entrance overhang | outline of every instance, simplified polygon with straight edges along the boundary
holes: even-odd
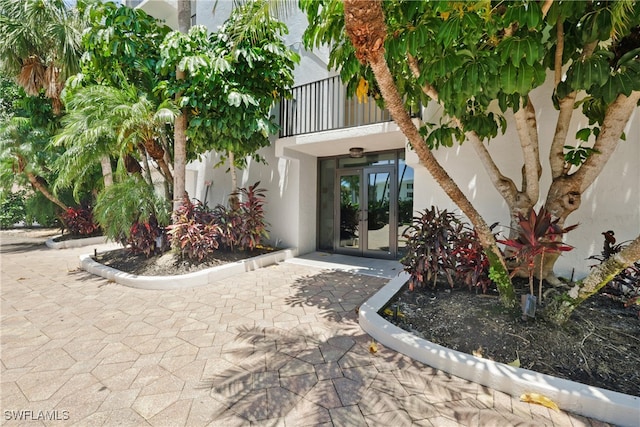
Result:
[[[316,157],[325,157],[349,154],[349,149],[355,147],[362,147],[365,153],[405,148],[406,138],[394,122],[380,123],[300,135],[278,139],[275,143],[275,152],[277,157],[290,157],[292,153],[300,153]]]

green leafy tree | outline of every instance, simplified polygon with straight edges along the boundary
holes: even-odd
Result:
[[[137,162],[134,156],[145,162],[148,154],[155,160],[165,178],[166,191],[170,196],[172,175],[170,170],[172,147],[172,138],[163,124],[159,123],[159,116],[167,111],[160,106],[164,101],[152,92],[158,82],[155,69],[159,56],[159,45],[170,29],[143,11],[123,6],[119,7],[112,3],[92,5],[88,14],[88,26],[82,38],[83,55],[81,63],[81,72],[70,79],[64,95],[68,107],[73,110],[64,121],[65,126],[58,140],[69,151],[58,164],[62,174],[59,186],[80,183],[84,173],[93,169],[95,164],[100,163],[105,187],[113,183],[112,158],[127,160],[130,166]],[[146,175],[150,175],[149,165],[145,163]],[[137,173],[139,166],[130,170]],[[166,122],[173,122],[172,116]]]
[[[57,119],[53,114],[50,102],[42,96],[36,97],[28,96],[22,90],[21,97],[15,100],[14,113],[0,122],[0,185],[9,192],[14,185],[20,186],[29,185],[63,210],[67,210],[67,205],[60,200],[51,190],[49,183],[55,178],[50,166],[60,154],[60,150],[51,147],[50,140],[57,126]]]
[[[193,27],[188,34],[173,31],[162,45],[162,60],[159,64],[161,72],[169,77],[164,87],[168,94],[181,94],[179,106],[190,108],[187,131],[190,159],[209,150],[215,150],[231,158],[231,167],[243,167],[247,156],[257,156],[256,151],[269,144],[268,136],[277,130],[269,112],[275,101],[286,95],[293,82],[292,71],[298,56],[285,46],[282,39],[287,30],[283,24],[273,19],[256,20],[257,9],[263,7],[262,2],[253,2],[236,9],[217,33],[209,34],[203,26]],[[184,68],[187,76],[186,80],[175,79],[171,72],[176,67]],[[239,31],[246,29],[250,24],[257,37],[237,37]]]
[[[548,94],[559,110],[555,133],[548,155],[552,178],[545,204],[550,213],[563,224],[569,214],[579,208],[581,195],[594,181],[607,163],[640,99],[639,26],[640,7],[637,2],[601,2],[531,1],[494,3],[487,1],[448,2],[344,2],[328,1],[302,1],[310,23],[304,39],[308,47],[331,43],[330,66],[337,67],[353,93],[361,77],[370,82],[370,92],[390,109],[395,120],[399,123],[404,95],[409,103],[438,103],[444,113],[440,123],[426,123],[414,130],[401,125],[422,162],[431,171],[428,150],[465,141],[472,145],[494,185],[509,206],[513,229],[519,214],[526,214],[541,198],[540,178],[542,169],[535,107],[528,94],[549,79],[553,79],[553,91]],[[485,145],[507,127],[506,115],[514,116],[523,158],[522,173],[519,182],[502,174]],[[573,138],[568,135],[569,124],[575,110],[580,107],[591,123]],[[553,281],[554,257],[546,257],[543,277]],[[384,92],[392,86],[400,95],[394,100]],[[380,13],[362,17],[356,11],[372,11],[377,6]],[[387,79],[381,81],[382,68],[377,68],[383,61],[388,71]],[[469,217],[469,208],[460,205],[461,198],[452,198]],[[351,31],[347,24],[351,18],[359,19]]]

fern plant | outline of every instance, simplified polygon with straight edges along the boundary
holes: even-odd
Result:
[[[140,178],[131,176],[111,186],[98,195],[94,211],[95,218],[105,234],[109,239],[126,244],[130,236],[132,225],[136,223],[148,223],[153,217],[159,227],[165,227],[170,222],[169,204],[164,198],[156,194],[153,188]]]

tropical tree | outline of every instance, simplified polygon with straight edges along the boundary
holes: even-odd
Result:
[[[92,169],[96,163],[100,162],[105,188],[113,183],[112,157],[126,160],[129,172],[136,173],[141,169],[135,157],[146,163],[146,154],[134,154],[145,150],[156,160],[164,176],[173,179],[170,171],[172,138],[153,116],[162,100],[152,92],[158,82],[155,68],[159,55],[159,45],[170,29],[142,11],[124,6],[119,7],[110,2],[94,4],[88,10],[87,17],[88,26],[82,38],[83,53],[81,64],[81,72],[70,78],[64,97],[74,111],[64,120],[65,128],[57,141],[67,148],[68,153],[61,158],[58,164],[62,173],[57,185],[79,184],[84,173]],[[122,149],[122,138],[118,141],[118,135],[128,114],[129,128],[139,119],[142,127],[131,133],[144,141],[142,147],[131,143],[126,151]],[[170,196],[172,183],[165,180],[166,191]],[[148,166],[144,168],[149,176],[151,171]]]
[[[16,101],[13,114],[0,122],[0,184],[4,189],[9,190],[15,185],[21,186],[25,184],[30,185],[34,191],[40,192],[43,196],[63,210],[67,210],[67,205],[60,200],[51,190],[50,185],[51,180],[54,176],[50,166],[61,153],[50,145],[50,140],[56,128],[56,119],[52,112],[50,102],[42,96],[36,97],[28,96],[22,91],[21,97]]]
[[[63,128],[56,137],[56,143],[68,148],[57,162],[60,175],[57,185],[62,186],[83,182],[83,178],[100,159],[114,157],[124,161],[128,158],[139,157],[145,164],[148,184],[153,185],[150,172],[150,164],[146,161],[148,156],[154,160],[166,184],[167,197],[170,198],[169,184],[173,179],[167,160],[167,153],[160,141],[166,141],[167,125],[172,123],[177,113],[171,102],[165,101],[162,105],[157,105],[131,85],[123,89],[100,85],[91,85],[74,91],[72,96],[65,97],[67,113],[62,119]],[[110,163],[103,172],[103,177],[112,171]]]
[[[78,7],[70,8],[64,0],[26,0],[22,1],[0,0],[0,38],[4,41],[0,46],[0,66],[5,74],[15,79],[30,96],[37,96],[42,89],[52,101],[53,111],[58,115],[61,110],[60,94],[67,78],[79,71],[79,59],[81,54],[80,43],[85,20],[83,1],[78,3]]]
[[[273,19],[256,20],[257,10],[262,7],[262,2],[253,2],[235,9],[217,33],[211,34],[202,26],[192,27],[188,34],[174,32],[168,36],[162,46],[162,60],[159,64],[161,72],[169,77],[164,87],[168,94],[181,94],[180,105],[190,109],[187,131],[189,142],[189,159],[213,149],[230,159],[231,170],[245,165],[247,155],[259,158],[256,151],[269,144],[268,136],[276,131],[276,126],[269,114],[275,100],[286,95],[293,82],[292,71],[298,56],[285,46],[281,37],[288,31],[283,24]],[[189,79],[181,80],[174,78],[171,72],[176,67],[184,68]],[[237,37],[239,31],[245,30],[250,24],[257,37]],[[238,187],[234,181],[233,192]]]
[[[489,227],[468,199],[435,158],[418,129],[412,122],[385,57],[385,39],[387,39],[387,31],[381,1],[365,2],[354,1],[336,2],[328,2],[322,5],[318,2],[309,2],[300,3],[307,14],[310,24],[305,34],[305,42],[309,48],[324,43],[334,42],[330,65],[341,65],[341,74],[344,79],[354,76],[361,70],[360,66],[368,70],[370,79],[377,84],[385,105],[417,154],[421,162],[449,197],[459,206],[475,227],[480,241],[485,250],[492,269],[491,275],[500,293],[502,302],[505,306],[512,307],[516,305],[515,293],[501,252]],[[345,51],[353,57],[356,62],[348,63]],[[348,35],[348,41],[343,37]]]
[[[187,142],[188,112],[187,106],[182,104],[182,94],[179,90],[175,95],[176,104],[181,105],[181,113],[176,119],[174,126],[174,196],[173,209],[177,210],[181,205],[186,192],[185,186],[187,154]],[[178,31],[183,34],[187,33],[191,26],[191,0],[178,0]],[[185,64],[180,62],[175,65],[175,79],[179,82],[185,80]],[[182,55],[188,55],[184,51]]]
[[[604,168],[640,98],[640,66],[638,57],[640,22],[640,5],[636,2],[598,2],[532,1],[494,3],[487,1],[447,2],[345,2],[328,1],[302,1],[310,23],[304,39],[308,47],[331,43],[330,65],[340,68],[341,75],[354,93],[360,79],[368,80],[370,94],[384,102],[397,122],[403,105],[399,96],[393,103],[385,93],[387,85],[392,85],[411,103],[439,103],[444,114],[439,123],[425,123],[408,138],[424,164],[426,150],[465,141],[472,145],[495,187],[505,200],[515,229],[519,215],[525,215],[541,198],[540,178],[542,170],[536,109],[528,94],[549,79],[553,80],[553,91],[548,94],[559,110],[555,133],[548,156],[553,180],[548,190],[545,205],[562,226],[570,213],[579,208],[581,196]],[[523,159],[521,182],[506,176],[498,167],[485,144],[507,128],[506,115],[514,116]],[[568,136],[570,119],[579,106],[590,121],[589,127],[579,131],[574,139]],[[377,61],[385,60],[390,69],[386,80],[381,80],[377,68],[369,58],[372,54]],[[553,281],[553,257],[547,257],[543,277]],[[352,16],[358,19],[353,30],[343,31]],[[368,55],[366,64],[359,64],[364,52]],[[371,12],[368,17],[357,15],[356,11]]]

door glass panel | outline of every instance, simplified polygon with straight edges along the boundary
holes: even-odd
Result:
[[[407,239],[403,236],[404,232],[411,223],[413,217],[414,185],[414,170],[405,163],[404,159],[400,159],[398,165],[398,185],[397,189],[398,195],[398,252],[401,257],[406,253]]]
[[[340,176],[340,195],[339,218],[339,248],[351,248],[356,249],[360,248],[359,222],[360,218],[360,173]]]
[[[390,194],[392,183],[392,174],[389,172],[371,172],[367,174],[367,194],[368,198],[367,211],[367,249],[369,250],[389,252],[390,232]]]

